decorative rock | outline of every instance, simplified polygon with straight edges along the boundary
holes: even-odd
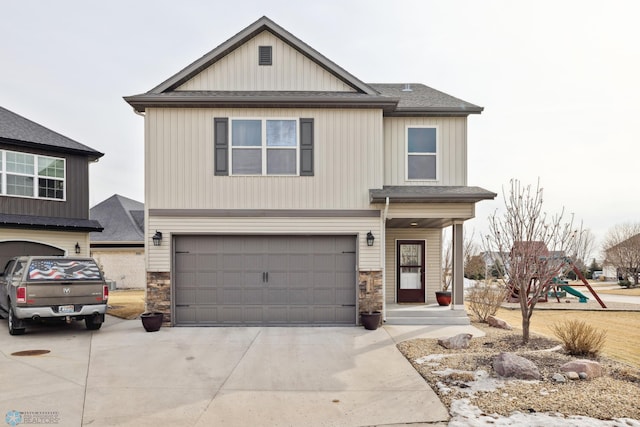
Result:
[[[579,380],[580,378],[578,373],[573,371],[570,371],[566,372],[567,379],[572,380]]]
[[[512,353],[501,353],[493,359],[493,367],[497,374],[504,377],[511,377],[521,379],[530,379],[537,380],[541,379],[541,375],[536,365],[529,360]]]
[[[566,372],[581,372],[585,373],[587,379],[591,379],[602,376],[602,370],[601,365],[597,362],[591,360],[583,359],[573,361],[569,362],[561,366],[561,371]]]
[[[557,373],[552,376],[552,380],[555,382],[560,383],[565,383],[566,381],[566,379],[563,374]]]
[[[582,380],[586,380],[588,377],[586,373],[587,372],[579,372],[578,374],[580,379]]]
[[[490,326],[494,327],[508,330],[512,330],[513,328],[505,321],[496,317],[491,315],[487,317],[487,322]]]
[[[438,344],[448,349],[465,349],[469,347],[470,340],[474,335],[466,333],[462,333],[452,337],[438,339]]]

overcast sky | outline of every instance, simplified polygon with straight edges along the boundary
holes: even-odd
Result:
[[[640,123],[640,1],[617,1],[363,1],[158,1],[21,0],[0,2],[0,106],[107,154],[91,167],[91,206],[117,193],[143,202],[143,118],[136,115],[122,97],[148,91],[264,15],[271,19],[363,81],[371,83],[422,83],[485,108],[483,114],[468,117],[468,185],[482,187],[500,194],[495,202],[481,202],[467,228],[485,234],[487,216],[503,204],[502,191],[513,177],[534,186],[539,176],[545,195],[544,210],[554,214],[565,207],[600,239],[613,224],[640,221]]]

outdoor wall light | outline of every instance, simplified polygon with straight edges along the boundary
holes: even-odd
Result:
[[[371,231],[369,231],[366,236],[367,246],[373,246],[375,238]]]
[[[152,238],[154,246],[159,246],[161,245],[162,237],[162,232],[161,232],[157,230],[156,231]]]
[[[76,242],[75,247],[75,252],[76,254],[80,254],[81,250],[81,248],[78,242]]]

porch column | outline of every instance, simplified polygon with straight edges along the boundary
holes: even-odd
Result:
[[[463,278],[464,270],[463,243],[463,223],[461,222],[452,224],[452,250],[453,254],[452,283],[452,310],[464,310],[464,282]]]

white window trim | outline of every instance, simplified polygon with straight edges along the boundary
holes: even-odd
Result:
[[[252,177],[300,177],[300,117],[229,117],[229,147],[228,154],[229,176]],[[287,147],[277,146],[267,147],[267,141],[266,124],[268,120],[279,121],[294,121],[296,124],[296,142],[295,151],[296,169],[294,174],[267,174],[267,149],[274,150],[272,149],[294,150],[294,147]],[[252,120],[261,121],[261,135],[262,139],[260,147],[256,146],[233,146],[233,120],[244,120],[248,121]],[[233,149],[256,149],[261,148],[261,174],[239,174],[233,173]]]
[[[404,166],[405,170],[405,181],[410,182],[436,182],[440,181],[441,173],[441,142],[439,125],[406,125],[405,130]],[[428,128],[436,130],[436,154],[429,154],[411,153],[411,155],[420,156],[435,156],[436,160],[435,162],[436,166],[436,174],[435,179],[409,179],[409,170],[408,161],[410,153],[408,147],[409,143],[408,138],[408,133],[410,128]]]
[[[31,153],[9,150],[0,150],[2,154],[0,164],[0,196],[21,198],[54,201],[66,201],[67,187],[67,178],[66,159],[61,157],[56,157],[48,155]],[[10,175],[32,177],[34,181],[33,196],[11,194],[7,194],[7,176]],[[7,169],[7,153],[26,155],[33,156],[34,160],[34,174],[29,174],[14,172],[9,172]],[[56,160],[62,160],[64,167],[64,178],[51,177],[47,176],[40,176],[38,172],[39,170],[38,161],[39,157],[43,157]],[[39,194],[39,178],[45,179],[49,179],[63,182],[63,197],[60,199],[56,198],[40,197]]]

